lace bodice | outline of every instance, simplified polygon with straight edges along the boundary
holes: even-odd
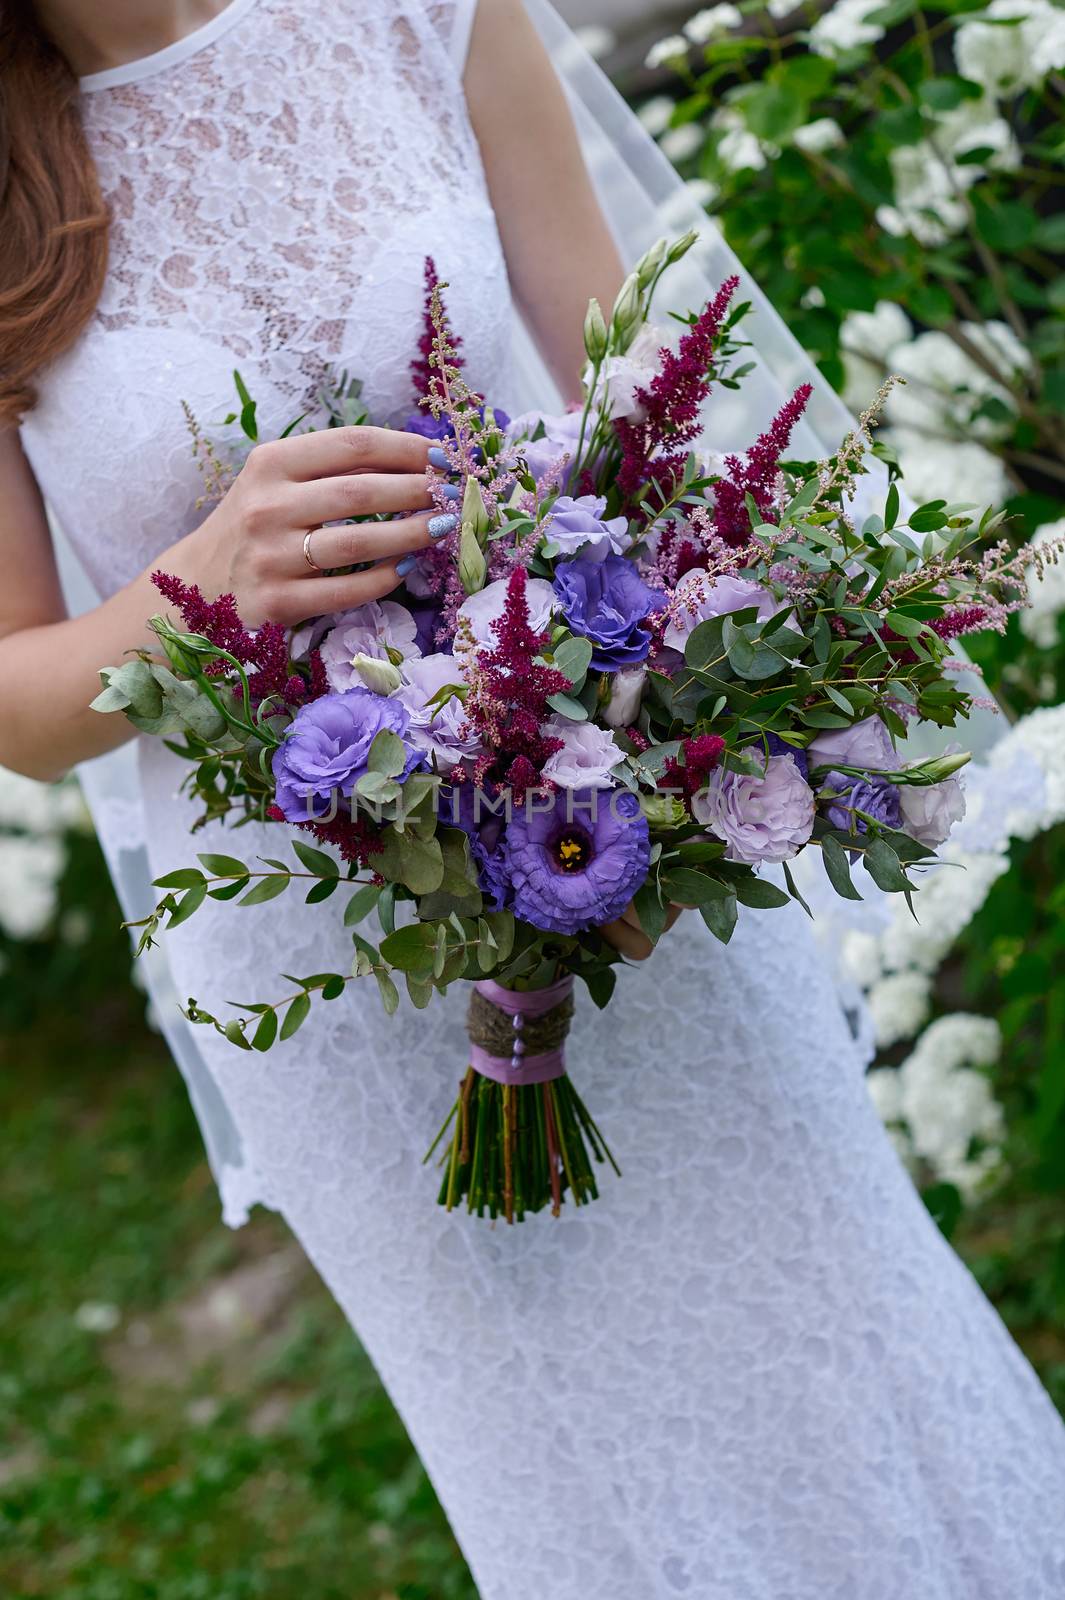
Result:
[[[434,254],[473,379],[504,399],[511,313],[505,265],[460,82],[474,0],[233,0],[211,23],[167,51],[83,81],[83,119],[113,220],[108,279],[94,319],[76,347],[42,376],[39,404],[23,424],[23,444],[49,502],[102,595],[127,581],[197,523],[201,482],[190,452],[183,400],[210,431],[230,409],[236,367],[256,397],[264,436],[311,406],[328,367],[363,379],[365,399],[377,420],[401,421],[411,408],[408,368],[418,340],[423,257]]]

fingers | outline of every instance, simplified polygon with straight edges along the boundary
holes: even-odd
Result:
[[[289,585],[282,609],[289,611],[289,615],[274,615],[272,619],[287,625],[293,625],[312,617],[350,610],[371,600],[380,599],[392,592],[403,580],[397,569],[400,558],[393,558],[355,575],[302,579]]]
[[[650,940],[643,931],[634,905],[631,901],[618,919],[601,927],[600,931],[610,944],[628,959],[642,961],[650,956],[654,948]],[[668,931],[675,923],[686,907],[671,902],[668,908],[664,931]]]
[[[253,471],[267,469],[298,482],[358,472],[416,473],[425,471],[431,441],[417,434],[365,425],[324,429],[264,444],[252,452],[248,465],[258,462]]]
[[[284,503],[286,515],[292,527],[307,528],[343,519],[381,513],[412,512],[433,505],[424,473],[386,472],[375,471],[322,478],[314,481],[302,482],[286,493]]]
[[[398,518],[388,522],[347,525],[315,529],[310,540],[310,553],[320,568],[338,568],[371,560],[390,559],[406,553],[426,548],[434,542],[429,527],[431,521],[438,537],[452,530],[458,519],[452,514],[439,514],[451,518],[450,522],[438,523],[436,512]],[[302,564],[302,537],[298,560]]]
[[[639,928],[632,925],[623,913],[622,917],[602,926],[600,931],[605,939],[626,958],[637,961],[645,960],[651,955],[653,948],[651,942]]]

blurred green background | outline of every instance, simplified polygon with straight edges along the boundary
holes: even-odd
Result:
[[[184,1089],[129,980],[129,949],[97,848],[72,790],[43,792],[0,774],[0,1115],[0,1594],[67,1600],[466,1600],[475,1592],[420,1466],[365,1357],[278,1218],[260,1212],[242,1232],[225,1230]],[[889,369],[905,371],[909,386],[889,406],[885,434],[918,497],[993,499],[1013,512],[1010,537],[1019,543],[1065,523],[1065,236],[1061,211],[1065,14],[1041,0],[1004,19],[999,3],[840,0],[829,10],[757,3],[699,11],[650,52],[621,49],[622,88],[832,381],[860,408]],[[866,986],[882,1040],[875,1097],[937,1218],[992,1298],[1060,1406],[1065,1404],[1065,713],[1065,582],[1060,567],[1033,591],[1034,611],[977,646],[981,665],[1047,776],[972,916],[930,961],[855,946],[851,975]]]

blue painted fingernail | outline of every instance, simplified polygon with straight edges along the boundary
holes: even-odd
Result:
[[[396,569],[397,575],[401,577],[405,576],[413,570],[416,564],[416,556],[412,554],[406,556],[398,562]]]
[[[453,501],[460,499],[464,491],[461,485],[451,483],[440,484],[440,491],[445,498]]]
[[[452,532],[457,525],[458,517],[452,513],[441,513],[429,518],[427,530],[431,539],[438,540]]]
[[[431,465],[437,468],[446,470],[449,466],[448,458],[442,448],[438,446],[431,446],[428,451],[428,460]]]

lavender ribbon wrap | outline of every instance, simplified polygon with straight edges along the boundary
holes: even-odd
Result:
[[[495,1056],[471,1040],[470,1063],[478,1073],[503,1085],[517,1086],[543,1083],[561,1077],[566,1070],[563,1044],[545,1053],[530,1055],[515,1052],[509,1057]],[[477,993],[512,1018],[538,1017],[556,1008],[572,995],[574,977],[569,973],[550,987],[526,992],[512,991],[489,979],[479,980],[473,985]],[[515,1040],[521,1040],[521,1024],[515,1024]]]

